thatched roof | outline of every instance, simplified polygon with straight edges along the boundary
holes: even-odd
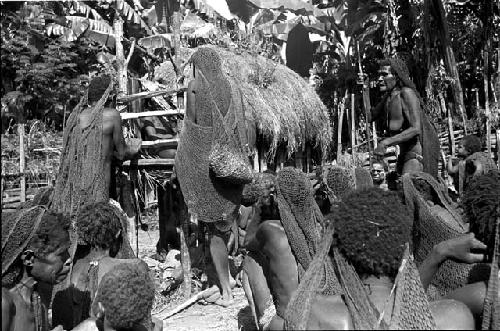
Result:
[[[216,49],[222,60],[223,69],[233,84],[237,84],[242,90],[247,118],[254,120],[258,130],[270,143],[268,156],[273,157],[279,144],[283,143],[287,146],[288,154],[303,148],[305,141],[321,147],[325,153],[332,138],[332,129],[327,109],[315,91],[306,80],[287,67],[266,58],[243,51],[235,51],[224,48],[212,46],[203,46]],[[184,72],[188,76],[193,72],[187,67]],[[163,76],[160,72],[158,76]]]

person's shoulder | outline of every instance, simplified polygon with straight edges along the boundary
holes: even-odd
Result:
[[[95,319],[91,318],[85,320],[76,326],[73,330],[74,331],[97,331],[99,330]]]
[[[2,318],[7,318],[11,316],[15,315],[15,305],[14,300],[10,291],[2,286]]]
[[[417,96],[416,92],[412,89],[408,87],[402,87],[400,91],[400,93],[401,97],[406,98],[417,98]]]
[[[105,116],[111,118],[120,117],[120,113],[114,108],[107,107],[103,109],[103,116]]]

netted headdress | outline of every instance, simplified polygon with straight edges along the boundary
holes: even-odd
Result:
[[[42,206],[35,206],[30,208],[24,209],[10,215],[2,220],[2,278],[9,268],[25,249],[39,228],[46,208]]]
[[[410,78],[410,76],[409,71],[405,62],[401,59],[397,57],[392,57],[394,58],[389,58],[388,61],[389,62],[391,67],[396,73],[398,77],[402,82],[404,86],[409,88],[413,90],[417,93],[417,90],[415,85]]]
[[[336,197],[340,197],[345,194],[355,189],[355,179],[353,174],[351,170],[347,168],[339,166],[333,166],[328,169],[327,178],[327,184],[329,188]]]

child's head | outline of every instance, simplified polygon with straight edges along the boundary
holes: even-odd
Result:
[[[149,270],[146,264],[142,261],[139,263],[122,263],[114,267],[104,275],[99,284],[98,292],[94,301],[93,310],[94,314],[99,317],[104,316],[104,323],[115,329],[130,329],[146,320],[150,315],[154,299],[155,291],[154,283],[149,274]]]
[[[479,138],[477,136],[473,135],[466,135],[459,144],[458,147],[457,153],[459,157],[463,157],[464,158],[477,152],[481,151],[481,142]]]

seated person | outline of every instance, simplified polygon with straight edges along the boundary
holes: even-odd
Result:
[[[150,275],[146,263],[142,262],[137,264],[121,263],[116,265],[107,271],[100,281],[97,293],[92,305],[93,314],[96,318],[90,318],[84,321],[72,330],[74,331],[124,331],[128,330],[139,331],[149,331],[144,325],[144,320],[149,320],[154,299],[155,291],[154,283]]]
[[[115,258],[123,242],[123,216],[114,204],[108,202],[99,202],[83,206],[78,213],[75,226],[79,239],[88,246],[88,251],[74,265],[71,275],[69,288],[56,294],[53,304],[53,321],[62,325],[66,330],[70,329],[90,316],[90,305],[96,294],[100,280],[106,272],[116,265],[122,263],[144,263],[139,259],[123,259]]]
[[[37,291],[37,282],[55,284],[63,281],[69,272],[71,260],[68,250],[70,243],[69,233],[70,219],[42,207],[32,207],[17,211],[2,221],[2,331],[29,331],[48,330],[49,325],[46,307],[42,303]]]
[[[345,197],[340,205],[331,212],[331,222],[335,227],[338,240],[337,246],[339,251],[355,269],[365,287],[368,297],[376,309],[380,313],[385,311],[384,320],[390,326],[392,311],[396,308],[403,309],[392,305],[405,305],[411,308],[412,302],[395,302],[387,299],[392,295],[393,285],[401,265],[405,244],[410,241],[411,237],[412,220],[407,209],[400,201],[396,193],[374,188],[366,190],[353,192]],[[419,270],[421,282],[421,298],[413,297],[416,302],[427,300],[423,290],[428,286],[440,263],[449,258],[471,263],[480,261],[484,256],[471,253],[471,249],[484,248],[484,244],[474,239],[473,235],[467,235],[436,246],[434,251],[424,262]],[[466,305],[456,300],[447,299],[431,303],[430,309],[438,329],[474,329],[474,318]],[[420,292],[415,288],[415,294]]]
[[[371,174],[372,176],[374,186],[378,187],[385,190],[388,190],[388,186],[386,182],[386,168],[382,160],[373,159],[372,162]]]
[[[499,232],[500,208],[500,172],[497,170],[493,170],[486,174],[478,176],[472,179],[467,188],[464,194],[463,202],[464,208],[470,224],[470,231],[474,234],[476,238],[483,242],[487,247],[485,254],[477,254],[485,257],[483,261],[491,265],[490,277],[488,282],[485,280],[470,283],[448,294],[446,297],[456,299],[466,303],[476,317],[478,317],[486,313],[488,304],[500,305],[499,301],[498,288],[497,286],[495,291],[494,282],[498,282],[498,250],[495,254],[495,248],[499,243],[495,243],[495,236]],[[497,311],[492,317],[497,319],[492,321],[485,321],[483,316],[483,326],[487,323],[492,323],[494,326],[487,329],[498,329],[500,326],[500,316]],[[497,253],[496,263],[494,259]],[[447,247],[444,247],[445,252]]]
[[[322,217],[319,208],[314,200],[313,189],[310,181],[305,174],[294,168],[286,168],[281,170],[276,179],[270,174],[261,181],[262,188],[260,197],[256,207],[256,216],[248,228],[245,240],[246,247],[249,252],[244,261],[244,268],[249,285],[244,287],[249,302],[255,312],[259,327],[263,329],[283,329],[285,312],[292,296],[298,287],[300,279],[312,258],[320,235],[320,221],[313,220]],[[326,312],[330,309],[347,309],[339,296],[335,296],[338,285],[332,269],[328,263],[323,266],[322,288],[314,298],[314,312]],[[311,315],[307,328],[318,329],[349,329],[349,322],[326,319],[324,314],[319,313]],[[296,202],[292,197],[295,192],[299,195]],[[305,203],[298,210],[298,200]],[[282,209],[287,217],[282,219]],[[288,231],[294,231],[293,235],[289,236]],[[270,302],[270,293],[272,293],[272,302]]]
[[[144,140],[155,141],[153,140],[168,139],[172,139],[176,137],[178,132],[177,128],[177,124],[175,120],[171,120],[167,121],[160,117],[146,117],[142,119],[142,127],[141,131]],[[156,154],[161,158],[167,158],[174,159],[176,154],[176,147],[174,146],[172,147],[156,147],[152,150]]]
[[[481,152],[481,141],[476,135],[466,135],[458,145],[457,155],[459,159],[458,163],[453,162],[454,160],[452,156],[449,157],[448,164],[448,173],[454,177],[454,183],[458,183],[458,189],[460,196],[463,192],[471,178],[486,173],[491,170],[497,168],[492,158],[487,155],[487,153]]]

